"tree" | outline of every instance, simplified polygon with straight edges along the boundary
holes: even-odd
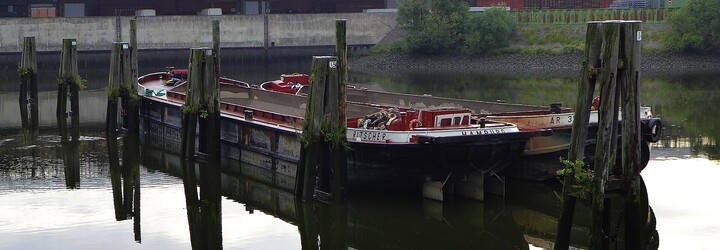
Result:
[[[517,26],[517,22],[509,12],[502,8],[488,8],[485,12],[473,14],[469,19],[466,26],[467,26],[468,33],[465,38],[465,51],[472,53],[485,53],[497,49],[507,47],[513,34],[514,34]]]
[[[403,47],[408,51],[418,53],[439,53],[451,51],[455,51],[462,46],[464,29],[463,24],[468,12],[469,7],[465,1],[459,0],[432,0],[428,1],[420,0],[399,0],[398,15],[398,22],[401,27],[406,33]]]
[[[720,1],[716,0],[689,0],[684,6],[670,15],[668,22],[671,26],[670,30],[666,32],[663,40],[665,47],[672,50],[691,51],[697,52],[720,51]]]

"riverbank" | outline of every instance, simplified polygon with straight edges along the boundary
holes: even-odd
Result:
[[[507,54],[482,56],[474,55],[413,55],[397,54],[380,54],[354,58],[349,61],[349,67],[355,71],[378,74],[393,72],[413,72],[475,74],[516,76],[520,75],[550,77],[568,77],[579,76],[579,70],[582,63],[582,54]],[[697,55],[677,53],[643,53],[641,57],[641,71],[644,76],[658,76],[711,73],[720,72],[720,55]]]

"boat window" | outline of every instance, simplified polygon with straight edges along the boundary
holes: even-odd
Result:
[[[452,120],[449,118],[444,118],[446,119],[441,119],[440,124],[440,126],[449,126],[453,125],[451,123]]]
[[[463,118],[464,117],[455,117],[453,121],[453,124],[452,125],[456,126],[461,124],[461,122]]]

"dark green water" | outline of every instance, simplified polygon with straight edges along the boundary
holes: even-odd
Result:
[[[220,245],[226,249],[506,249],[552,248],[559,211],[558,184],[509,180],[505,198],[490,195],[484,203],[455,197],[443,203],[426,200],[416,194],[352,193],[346,201],[329,205],[297,202],[288,191],[271,187],[253,177],[268,174],[257,167],[229,160],[222,164],[239,166],[244,175],[207,166],[187,165],[178,156],[126,138],[119,138],[117,144],[104,138],[102,128],[104,119],[105,95],[100,89],[106,84],[106,62],[80,66],[89,86],[81,95],[81,126],[78,137],[60,133],[54,113],[55,94],[52,80],[45,80],[40,88],[40,129],[37,136],[20,132],[15,71],[11,63],[0,65],[0,184],[0,249],[200,249]],[[720,149],[716,124],[720,124],[720,88],[716,81],[719,75],[670,76],[642,79],[642,103],[661,116],[667,127],[666,136],[652,148],[650,165],[643,171],[650,204],[656,215],[661,249],[704,249],[717,248],[720,218],[715,211],[720,203],[707,193],[720,188]],[[504,100],[508,102],[547,105],[552,102],[574,103],[577,79],[492,77],[472,75],[391,74],[380,76],[352,72],[351,80],[358,85],[376,89],[481,100]],[[303,72],[309,70],[309,57],[278,60],[269,68],[258,67],[254,58],[231,57],[223,66],[224,75],[254,83],[274,79],[281,73]],[[586,203],[580,203],[571,241],[574,247],[586,248],[590,223],[589,210]],[[159,71],[174,61],[185,60],[182,56],[158,56],[157,60],[141,59],[141,72]],[[40,70],[53,79],[53,63],[48,63]]]

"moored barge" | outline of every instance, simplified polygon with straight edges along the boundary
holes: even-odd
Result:
[[[348,122],[347,136],[350,150],[348,154],[348,186],[352,188],[398,188],[417,187],[427,179],[442,180],[449,177],[460,178],[470,172],[497,172],[522,153],[528,138],[542,134],[540,130],[520,130],[515,124],[475,119],[469,109],[451,107],[408,110],[395,110],[363,105],[348,104],[347,112]],[[240,81],[221,78],[220,83],[221,135],[221,155],[268,169],[287,176],[295,176],[301,148],[300,136],[304,119],[305,97],[301,96],[260,90]],[[148,135],[179,143],[182,115],[181,108],[185,99],[185,84],[182,79],[171,86],[167,84],[167,79],[173,77],[172,72],[157,72],[138,78],[139,92],[143,97],[141,115],[145,118],[142,125]],[[158,92],[167,94],[157,96]],[[159,143],[150,139],[150,143]]]

